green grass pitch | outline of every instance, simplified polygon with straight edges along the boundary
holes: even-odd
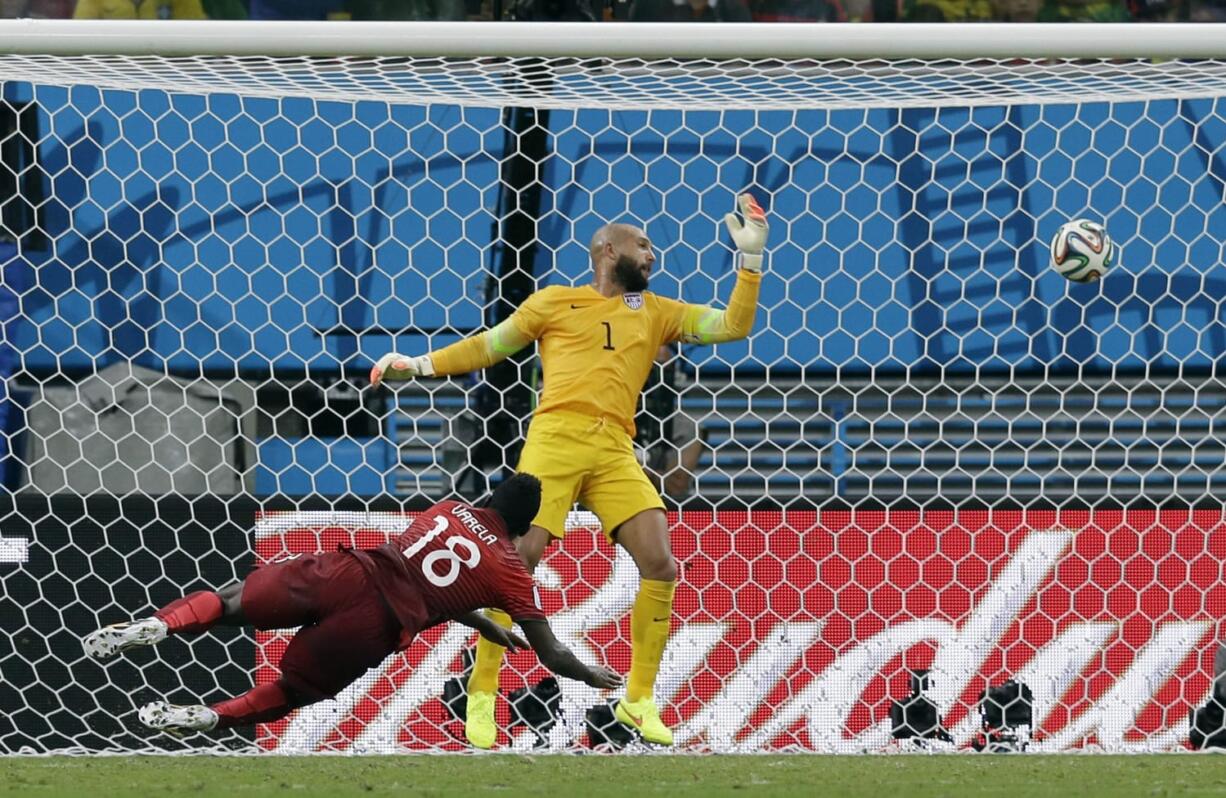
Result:
[[[498,755],[476,756],[293,757],[94,757],[0,758],[0,795],[39,798],[66,796],[93,798],[178,796],[240,798],[247,796],[537,796],[541,798],[637,798],[641,796],[864,796],[874,798],[911,798],[979,796],[1111,796],[1226,796],[1226,758],[1212,755],[1055,756],[966,754],[937,756],[532,756]]]

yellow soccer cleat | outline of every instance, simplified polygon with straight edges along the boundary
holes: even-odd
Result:
[[[495,692],[470,692],[467,698],[467,706],[465,722],[465,735],[467,739],[474,747],[482,749],[491,749],[497,738],[497,727],[495,721]]]
[[[615,717],[622,723],[638,731],[645,741],[660,745],[672,745],[674,741],[672,730],[663,723],[654,701],[650,698],[643,698],[636,702],[630,702],[624,698],[615,706]]]

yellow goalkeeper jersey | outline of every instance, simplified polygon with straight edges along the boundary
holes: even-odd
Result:
[[[563,410],[606,419],[621,426],[633,437],[636,405],[660,345],[681,341],[700,345],[740,339],[749,334],[755,317],[761,274],[741,269],[726,311],[665,298],[650,292],[620,294],[607,298],[590,285],[581,287],[550,286],[534,293],[506,321],[491,330],[430,353],[435,375],[442,376],[486,368],[534,340],[539,342],[544,388],[535,413]]]
[[[544,387],[536,413],[564,410],[607,419],[634,434],[634,419],[638,400],[660,346],[680,339],[687,305],[649,292],[625,294],[606,298],[590,286],[572,288],[553,285],[534,294],[510,317],[520,331],[530,338],[538,340]]]

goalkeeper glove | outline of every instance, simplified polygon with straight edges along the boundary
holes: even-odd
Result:
[[[382,381],[387,380],[400,381],[419,376],[433,376],[434,372],[433,363],[428,355],[410,357],[393,352],[385,355],[376,362],[370,373],[370,380],[372,387],[378,387]]]
[[[742,193],[737,198],[738,207],[745,221],[740,221],[735,212],[725,215],[725,222],[741,256],[741,267],[757,273],[762,271],[763,257],[768,231],[768,227],[764,210],[760,207],[752,195],[748,193]]]

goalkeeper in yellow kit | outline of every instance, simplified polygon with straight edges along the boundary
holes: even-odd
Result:
[[[710,344],[745,338],[751,331],[756,311],[768,227],[764,211],[748,192],[736,198],[743,220],[730,212],[725,221],[741,256],[737,280],[726,310],[684,303],[645,292],[655,257],[645,231],[627,224],[606,224],[594,235],[590,249],[595,281],[582,287],[549,286],[531,295],[508,319],[489,330],[423,356],[412,357],[390,352],[372,368],[371,382],[461,374],[488,367],[538,340],[545,388],[530,425],[517,470],[538,475],[542,483],[542,504],[529,532],[517,540],[518,551],[532,573],[550,542],[565,535],[564,520],[577,499],[597,515],[610,540],[626,548],[640,570],[641,584],[631,613],[632,660],[625,697],[615,706],[615,717],[654,744],[672,744],[673,733],[662,721],[654,700],[654,683],[669,633],[676,574],[663,502],[636,459],[633,443],[635,407],[660,345],[672,343]],[[490,748],[497,738],[494,703],[504,648],[481,639],[469,684],[465,735],[475,747]],[[506,613],[490,610],[490,616],[505,627],[512,623]]]

